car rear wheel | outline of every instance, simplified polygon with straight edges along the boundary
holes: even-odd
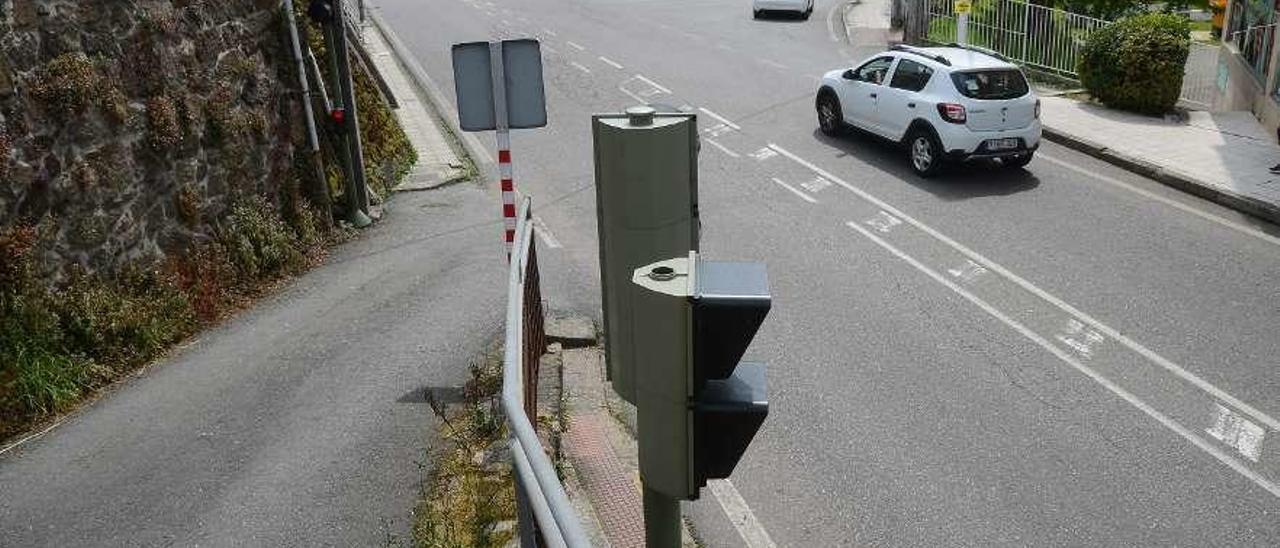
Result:
[[[830,93],[826,93],[820,97],[817,103],[817,110],[819,125],[822,132],[829,136],[835,136],[843,134],[846,127],[844,121],[840,104],[834,95]]]
[[[760,10],[753,10],[753,19],[760,19],[762,16],[762,11]]]
[[[1010,157],[1006,157],[1001,159],[1002,166],[1008,168],[1022,168],[1029,164],[1033,158],[1034,153],[1029,152],[1027,153]]]
[[[943,166],[942,149],[936,138],[927,130],[919,129],[912,133],[908,143],[908,151],[912,169],[920,176],[926,178],[932,177],[940,172]]]

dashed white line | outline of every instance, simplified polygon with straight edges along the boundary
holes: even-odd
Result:
[[[775,177],[775,178],[770,179],[775,183],[810,203],[818,203],[818,201],[814,198],[781,180]]]
[[[624,69],[623,65],[622,65],[603,56],[599,56],[598,59],[604,63],[609,65],[616,69]]]
[[[1025,290],[1046,301],[1134,351],[1178,377],[1202,390],[1217,399],[1249,415],[1276,431],[1280,431],[1280,422],[1259,410],[1243,402],[1176,364],[1029,282],[1000,265],[908,215],[872,195],[771,142],[768,146],[780,154],[830,180],[910,224],[992,271],[1008,279]]]
[[[1042,154],[1038,158],[1112,185],[1132,192],[1141,196],[1152,199],[1219,225],[1244,234],[1255,237],[1276,245],[1280,245],[1280,238],[1271,235],[1247,226],[1236,223],[1215,215],[1202,211],[1183,203],[1137,187],[1115,178],[1088,170],[1065,161]]]
[[[583,46],[576,43],[572,41],[566,41],[566,44],[573,48],[574,48],[580,51],[584,51],[586,48]]]
[[[776,545],[741,495],[729,480],[710,480],[706,484],[743,540],[746,548],[776,548]]]
[[[740,131],[742,128],[731,121],[705,108],[699,107],[699,110],[711,117],[715,119],[725,125],[735,130]]]
[[[554,236],[543,220],[539,217],[535,215],[532,219],[535,228],[534,232],[543,242],[548,248],[555,249],[563,247]]]
[[[548,29],[543,28],[543,32],[545,35],[553,37],[557,36],[557,33],[549,29]]]
[[[570,65],[585,73],[590,74],[591,71],[585,66],[577,62],[570,62]]]
[[[789,66],[767,59],[760,58],[762,59],[757,59],[760,63],[780,69],[785,70]]]
[[[723,152],[727,155],[733,158],[739,158],[740,154],[731,150],[713,139],[708,138],[703,141],[715,147]]]
[[[645,82],[662,92],[668,94],[673,93],[668,89],[653,81],[640,74],[636,74],[635,78]]]
[[[1209,442],[1170,418],[1108,379],[1085,365],[1073,356],[1029,328],[1003,313],[988,303],[857,224],[850,221],[846,225],[915,268],[980,308],[987,313],[1062,360],[1141,411],[1276,497],[1280,497],[1280,487],[1253,471],[1243,462],[1225,453]]]

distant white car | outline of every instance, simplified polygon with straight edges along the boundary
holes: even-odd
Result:
[[[753,0],[753,12],[754,18],[759,18],[766,12],[794,12],[806,19],[811,15],[814,8],[814,0]]]
[[[953,44],[947,47],[925,48],[898,46],[872,57],[853,69],[828,71],[822,79],[815,103],[820,129],[828,135],[840,134],[848,125],[906,145],[913,170],[924,178],[937,174],[946,163],[983,159],[998,159],[1004,166],[1023,167],[1031,161],[1041,139],[1040,103],[1019,67],[990,50]]]

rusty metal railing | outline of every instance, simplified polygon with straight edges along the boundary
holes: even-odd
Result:
[[[503,370],[502,405],[512,437],[509,441],[516,481],[520,542],[522,547],[531,548],[542,546],[579,548],[589,546],[574,508],[569,502],[558,476],[537,435],[534,424],[536,418],[538,362],[546,347],[541,299],[530,200],[525,197],[519,210],[515,238],[509,265],[508,301]]]

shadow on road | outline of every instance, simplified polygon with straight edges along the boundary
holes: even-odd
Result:
[[[946,171],[932,179],[921,178],[912,171],[904,150],[896,144],[866,133],[854,131],[837,138],[830,137],[815,129],[814,136],[821,143],[840,151],[840,155],[847,155],[877,167],[906,183],[931,193],[945,200],[956,201],[981,197],[1010,195],[1034,189],[1039,186],[1040,181],[1034,174],[1022,169],[1008,169],[985,162],[951,165]]]

